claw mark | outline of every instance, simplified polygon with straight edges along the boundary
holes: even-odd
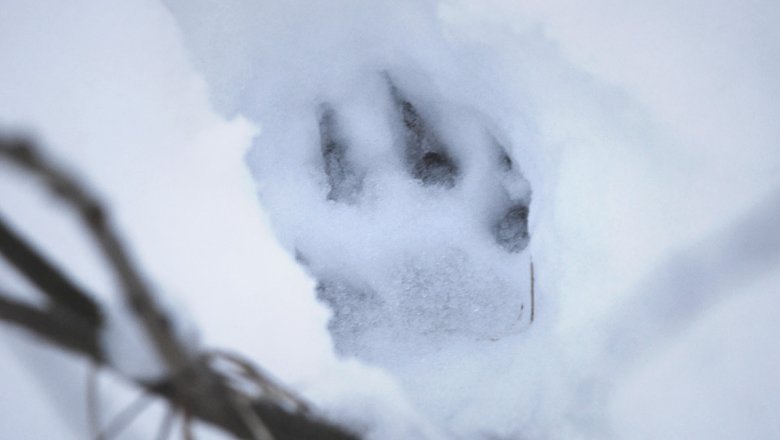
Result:
[[[516,169],[514,164],[506,149],[493,137],[493,144],[497,152],[497,165],[502,175],[501,179],[505,189],[507,198],[507,207],[502,217],[494,224],[493,231],[496,242],[507,251],[513,253],[518,253],[527,247],[529,240],[528,221],[530,193],[525,195],[518,193],[516,186],[527,182],[520,171]]]
[[[527,222],[529,209],[525,204],[519,203],[509,208],[505,214],[494,227],[494,231],[496,242],[509,252],[516,253],[522,251],[527,245],[529,241],[528,226]]]
[[[319,126],[324,170],[327,176],[330,188],[327,198],[334,201],[341,201],[352,204],[360,190],[360,180],[356,175],[346,156],[347,150],[345,143],[339,137],[335,111],[328,106],[324,106],[320,117]]]
[[[502,151],[500,159],[500,167],[502,171],[507,172],[511,171],[513,166],[513,162],[509,155],[506,152]]]
[[[393,99],[400,111],[404,129],[404,155],[410,174],[426,186],[437,185],[447,188],[452,188],[455,184],[456,179],[459,172],[457,165],[447,153],[446,148],[424,121],[415,107],[401,95],[399,90],[391,82],[390,89]]]
[[[414,177],[422,181],[425,185],[436,184],[440,184],[447,188],[453,187],[455,182],[455,177],[457,173],[456,167],[448,157],[441,153],[435,152],[428,152],[423,155],[422,159],[415,164],[413,172]]]

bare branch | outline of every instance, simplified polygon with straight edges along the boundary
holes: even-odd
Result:
[[[98,306],[87,293],[73,282],[51,263],[40,256],[40,253],[24,240],[9,226],[8,226],[0,214],[0,253],[22,274],[53,302],[95,326],[99,326],[103,322]]]
[[[6,159],[20,168],[40,178],[52,192],[78,214],[112,270],[128,304],[141,325],[145,328],[156,351],[168,366],[168,377],[162,381],[150,383],[131,378],[140,388],[164,398],[185,414],[185,427],[191,417],[216,425],[241,438],[288,440],[300,439],[343,440],[358,439],[355,435],[321,420],[306,410],[303,404],[289,406],[301,402],[239,357],[219,355],[241,369],[241,373],[266,391],[260,396],[253,396],[233,385],[229,377],[221,373],[212,365],[214,354],[203,353],[182,343],[170,327],[170,319],[157,304],[151,290],[130,258],[97,198],[68,173],[45,158],[28,141],[0,139],[0,159]],[[5,257],[53,301],[51,309],[41,310],[4,298],[0,291],[0,319],[26,329],[55,345],[81,354],[110,369],[98,342],[100,329],[93,317],[100,316],[99,306],[44,257],[0,221],[0,243]]]
[[[88,371],[85,400],[86,400],[87,420],[90,433],[90,438],[94,439],[98,437],[101,430],[101,417],[100,410],[101,406],[99,400],[99,365],[93,362],[92,362]]]
[[[109,369],[114,368],[105,361],[104,353],[98,343],[97,328],[87,325],[78,318],[61,309],[43,310],[8,299],[11,295],[7,292],[0,291],[0,320],[15,325],[56,346],[86,357]],[[207,367],[215,354],[201,356],[198,361],[200,368],[221,384],[214,394],[204,396],[208,401],[203,404],[191,401],[191,393],[180,390],[188,382],[179,380],[166,380],[154,383],[140,381],[128,378],[138,386],[165,399],[188,414],[205,422],[216,425],[241,438],[251,438],[251,434],[245,425],[242,417],[232,413],[232,405],[218,404],[225,393],[239,393],[224,384],[229,380],[220,376]],[[274,400],[253,398],[250,402],[251,410],[259,417],[278,440],[291,439],[354,440],[359,437],[323,421],[308,411],[288,411],[289,403]]]
[[[158,353],[173,373],[191,363],[191,355],[183,344],[178,341],[170,328],[169,319],[156,303],[148,287],[126,251],[118,235],[114,230],[108,215],[95,196],[66,171],[41,155],[31,142],[21,139],[0,142],[0,153],[12,163],[42,179],[50,191],[73,209],[80,217],[105,258],[109,263],[130,307],[138,316],[140,323],[144,326]]]
[[[108,423],[107,427],[99,431],[98,436],[93,440],[110,440],[116,437],[144,412],[148,408],[152,402],[151,396],[145,391],[144,391],[123,409]]]
[[[97,361],[102,361],[104,356],[97,342],[96,328],[60,309],[40,310],[34,307],[8,299],[10,295],[5,292],[0,292],[0,321],[5,321],[27,330],[39,337],[62,348],[75,352]]]
[[[161,422],[160,427],[156,436],[154,437],[158,440],[167,440],[170,436],[171,432],[173,431],[173,427],[177,417],[177,412],[172,408],[168,408]]]

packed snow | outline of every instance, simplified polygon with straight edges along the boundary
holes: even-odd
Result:
[[[768,438],[779,437],[780,378],[777,374],[780,295],[779,171],[780,109],[780,8],[770,1],[612,2],[465,0],[357,1],[140,0],[116,2],[0,2],[0,131],[32,133],[107,199],[135,254],[192,343],[239,350],[321,408],[324,413],[374,439],[615,439]],[[15,400],[0,399],[0,434],[11,437],[85,438],[87,431],[83,389],[85,365],[3,325],[0,389]],[[160,370],[74,221],[18,173],[0,167],[0,212],[88,286],[116,318],[103,340],[117,368],[130,376],[153,377]],[[0,287],[33,304],[41,298],[0,264]],[[159,405],[121,438],[149,438],[163,410]],[[105,391],[106,413],[119,411],[131,392],[112,382]],[[221,434],[201,426],[200,436],[220,438]]]

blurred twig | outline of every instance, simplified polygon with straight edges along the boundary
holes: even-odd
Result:
[[[146,391],[142,391],[133,401],[112,418],[105,428],[99,430],[95,440],[110,440],[115,438],[135,420],[139,417],[142,412],[147,409],[152,402],[151,396]]]
[[[31,143],[21,139],[15,141],[3,143],[0,153],[6,159],[21,169],[41,179],[51,192],[73,210],[81,219],[112,271],[127,303],[147,332],[159,355],[166,363],[171,372],[176,372],[190,364],[191,355],[185,345],[180,343],[169,327],[170,323],[166,315],[158,306],[149,289],[127,252],[118,234],[114,230],[108,214],[98,201],[97,197],[64,169],[46,158]]]
[[[103,353],[97,342],[94,327],[88,325],[69,314],[58,309],[44,310],[16,301],[9,299],[12,295],[8,292],[0,291],[0,320],[25,328],[51,343],[65,349],[77,352],[82,355],[97,361],[103,361]]]
[[[92,298],[82,289],[72,282],[44,258],[6,223],[0,214],[0,254],[35,286],[48,297],[52,305],[77,317],[87,326],[98,327],[102,324],[102,317],[98,306]]]
[[[259,396],[249,394],[232,383],[231,379],[212,365],[215,356],[183,343],[171,327],[171,319],[158,304],[152,291],[141,275],[111,223],[108,214],[92,193],[68,172],[42,155],[29,140],[0,137],[0,160],[5,160],[43,181],[47,188],[79,216],[113,273],[126,302],[147,334],[155,350],[167,367],[167,376],[162,380],[152,383],[130,378],[142,389],[162,397],[185,414],[185,427],[192,417],[216,425],[238,437],[263,440],[356,439],[355,435],[315,417],[301,405],[289,405],[299,400],[263,375],[247,361],[235,356],[219,355],[239,368],[242,375],[265,391]],[[50,308],[41,309],[10,300],[9,293],[0,291],[0,319],[26,329],[56,346],[81,354],[110,369],[104,351],[98,342],[103,320],[99,304],[24,239],[10,229],[0,217],[0,252],[24,276],[43,292],[51,302]]]
[[[177,414],[176,410],[169,408],[166,412],[160,424],[160,427],[155,438],[158,440],[167,440],[173,430],[173,427],[176,420]]]

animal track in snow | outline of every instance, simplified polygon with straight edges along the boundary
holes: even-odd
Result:
[[[318,145],[291,166],[291,179],[309,179],[317,196],[283,202],[282,211],[294,211],[294,205],[314,208],[281,213],[271,205],[272,218],[292,240],[298,257],[318,281],[317,296],[334,311],[329,327],[340,352],[375,359],[384,345],[401,341],[441,341],[454,337],[494,339],[521,329],[528,323],[528,257],[524,252],[529,242],[528,216],[531,199],[531,188],[508,151],[477,115],[461,109],[451,110],[445,100],[432,93],[406,93],[404,88],[386,78],[379,87],[383,100],[370,101],[359,112],[349,103],[322,102],[311,112],[309,129],[317,127],[303,142]],[[281,149],[280,145],[265,143],[256,148]]]

